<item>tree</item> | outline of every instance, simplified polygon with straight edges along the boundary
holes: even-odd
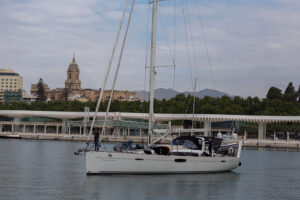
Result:
[[[300,102],[300,84],[297,92],[298,100],[299,104]]]
[[[284,100],[294,102],[298,101],[297,100],[298,95],[297,92],[296,92],[292,82],[290,82],[287,87],[284,93]]]
[[[271,87],[268,92],[266,96],[268,99],[282,99],[282,92],[279,88],[273,87]]]
[[[37,84],[37,90],[38,88],[37,93],[37,101],[46,101],[47,99],[46,94],[45,96],[45,91],[43,79],[41,78],[40,78]]]

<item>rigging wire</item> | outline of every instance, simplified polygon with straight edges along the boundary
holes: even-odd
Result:
[[[124,50],[127,38],[127,36],[131,20],[134,7],[135,1],[136,0],[132,0],[132,4],[130,10],[130,11],[126,28],[124,35],[124,36],[121,49],[117,66],[115,73],[114,79],[113,81],[113,85],[111,91],[110,97],[107,108],[106,113],[102,130],[99,141],[101,141],[101,137],[104,132],[108,115],[108,114],[110,107],[114,92],[115,86],[117,80],[118,74],[120,67],[121,62]]]
[[[186,44],[188,56],[188,61],[189,65],[190,73],[191,86],[193,87],[193,82],[192,67],[191,61],[190,50],[188,37],[187,28],[186,21],[185,12],[183,0],[181,0],[181,3],[183,18],[185,30],[185,34]]]
[[[173,65],[175,65],[175,62],[173,57],[172,54],[171,46],[169,41],[164,27],[165,27],[160,15],[158,15],[159,19],[159,20],[163,34],[166,40],[169,52]]]
[[[199,20],[201,30],[203,39],[204,45],[205,50],[208,61],[209,66],[211,75],[213,80],[213,84],[215,92],[217,93],[216,89],[216,85],[213,69],[212,63],[208,49],[207,41],[206,36],[206,35],[203,23],[201,17],[200,12],[200,8],[199,10],[200,4],[199,6],[198,0],[194,0],[196,5],[198,18]]]
[[[117,33],[115,42],[113,48],[112,52],[107,69],[101,90],[96,107],[93,118],[92,122],[88,136],[87,141],[89,141],[89,139],[92,133],[96,117],[97,117],[98,111],[99,110],[103,95],[103,93],[104,93],[107,81],[110,71],[112,63],[113,58],[114,58],[116,47],[118,43],[120,35],[121,30],[123,25],[124,20],[127,9],[128,4],[129,0],[126,0],[126,2],[123,10],[122,17],[122,18],[119,25],[118,33]]]
[[[189,7],[186,3],[186,8],[188,12],[187,13],[187,19],[190,35],[191,46],[191,50],[193,54],[193,58],[195,66],[195,69],[197,77],[196,79],[195,77],[196,81],[198,77],[199,90],[200,88],[200,83],[199,81],[200,79],[198,70],[199,64],[197,61],[196,50],[195,51],[194,39],[192,29],[191,22],[189,14],[190,13],[189,11]]]
[[[193,110],[192,125],[192,134],[194,131],[194,124],[195,118],[194,120],[195,114],[195,109],[196,101],[195,103],[196,97],[196,93],[195,95],[196,91],[196,89],[197,77],[195,80],[195,84],[193,90]]]
[[[175,84],[175,60],[174,55],[171,55],[175,52],[172,52],[171,43],[168,39],[163,21],[164,20],[162,20],[160,15],[158,15],[159,23],[161,27],[163,35],[166,40],[167,46],[168,46],[169,54],[173,64],[169,66],[172,66],[174,68],[173,81],[173,88]]]
[[[183,1],[185,0],[181,0],[181,4],[182,10],[183,19],[185,31],[185,36],[187,51],[188,56],[188,60],[190,72],[190,76],[192,88],[193,88],[193,80],[191,59],[190,50],[189,40],[187,30],[186,19],[185,14],[184,3]],[[189,113],[188,112],[191,102],[192,99],[190,98],[188,98],[188,102],[185,113]],[[182,122],[182,127],[184,123],[184,119]]]

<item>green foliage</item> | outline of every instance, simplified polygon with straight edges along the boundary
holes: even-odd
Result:
[[[297,100],[298,95],[297,92],[296,92],[292,82],[290,82],[287,87],[284,93],[284,100],[294,102],[298,101]]]
[[[298,99],[299,104],[300,102],[300,85],[299,85],[297,93]]]
[[[248,115],[291,115],[295,116],[300,115],[300,103],[296,102],[286,101],[282,99],[260,99],[256,97],[250,97],[246,98],[236,97],[231,98],[224,95],[222,98],[205,97],[201,99],[197,98],[195,100],[195,113],[210,114],[225,114]],[[85,107],[89,107],[92,112],[96,106],[96,102],[62,101],[57,101],[43,102],[41,101],[28,104],[22,102],[18,102],[10,104],[6,104],[0,103],[0,110],[30,110],[53,111],[70,111],[83,112]],[[193,96],[186,96],[179,94],[173,98],[166,100],[156,100],[155,98],[154,107],[155,113],[192,113],[193,109]],[[112,101],[110,112],[124,112],[143,113],[147,113],[149,109],[149,102],[133,101]],[[106,101],[101,103],[100,111],[106,111],[108,102]]]
[[[271,87],[268,92],[266,97],[269,99],[282,99],[282,92],[279,88],[273,87]]]
[[[295,92],[293,84],[291,82],[285,91],[284,98],[280,98],[281,90],[277,88],[273,87],[270,88],[266,99],[260,99],[257,97],[252,97],[244,98],[236,96],[237,97],[232,97],[224,96],[220,98],[205,97],[201,99],[199,98],[195,98],[195,113],[204,114],[224,114],[247,115],[279,115],[287,116],[285,115],[300,116],[300,103],[296,101],[297,97],[299,98],[300,90],[300,86],[297,92]],[[53,101],[49,102],[40,101],[28,104],[21,102],[17,102],[10,104],[0,103],[0,110],[30,110],[53,111],[68,111],[83,112],[85,107],[89,107],[90,111],[94,111],[96,106],[96,102],[62,101]],[[155,113],[193,113],[193,96],[190,95],[186,96],[183,94],[178,94],[178,95],[168,100],[159,100],[155,99],[154,104],[154,109]],[[112,102],[110,110],[112,112],[123,112],[144,113],[148,113],[149,109],[149,102],[135,101],[120,101],[116,100]],[[106,101],[101,103],[100,111],[104,112],[106,110],[108,102]],[[40,79],[39,84],[43,83],[43,79]],[[183,123],[178,120],[178,124]]]
[[[45,91],[43,79],[41,78],[40,78],[37,84],[37,90],[38,88],[37,95],[37,101],[46,101],[47,99],[46,94],[45,96]]]

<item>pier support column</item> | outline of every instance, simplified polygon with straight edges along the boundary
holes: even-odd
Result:
[[[128,136],[130,136],[130,128],[128,128],[127,135]]]
[[[0,133],[2,133],[2,124],[0,124]]]
[[[286,135],[287,133],[287,141],[291,140],[290,139],[289,135],[289,131],[287,131]]]
[[[24,134],[26,129],[25,128],[25,124],[23,124],[23,132]]]
[[[142,137],[142,129],[139,129],[139,136]]]
[[[36,125],[33,125],[33,132],[35,135],[36,131]]]
[[[204,124],[204,130],[205,128],[204,136],[211,136],[211,122],[207,121],[205,121]]]
[[[71,132],[71,127],[68,127],[68,133],[70,136]]]
[[[120,127],[114,127],[114,135],[118,137],[120,136]]]
[[[247,139],[247,131],[245,129],[244,134],[244,139],[243,137],[244,143]]]
[[[258,138],[259,140],[266,139],[266,124],[261,122],[258,124]]]
[[[81,137],[82,134],[82,127],[80,125],[79,129],[80,127],[79,133]]]
[[[62,121],[62,129],[61,133],[64,134],[66,134],[66,121],[64,118]]]
[[[59,126],[57,124],[56,129],[56,134],[58,134]]]
[[[274,137],[273,135],[274,139],[273,137],[275,143],[276,139],[276,131],[274,131]]]
[[[46,130],[47,126],[45,124],[44,129],[44,134],[48,133],[47,132]]]
[[[169,135],[172,139],[172,121],[169,121],[168,124],[169,131],[168,129],[170,135]]]

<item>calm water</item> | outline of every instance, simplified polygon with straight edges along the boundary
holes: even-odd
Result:
[[[50,141],[8,140],[0,139],[0,199],[6,200],[15,199],[43,199],[47,200],[58,199],[99,199],[103,200],[152,199],[177,200],[186,199],[236,199],[241,200],[247,199],[251,200],[270,199],[300,199],[300,152],[269,151],[263,150],[244,150],[242,156],[242,166],[233,172],[229,173],[198,175],[142,175],[86,176],[85,171],[84,156],[76,156],[72,153],[84,145],[82,143]]]

